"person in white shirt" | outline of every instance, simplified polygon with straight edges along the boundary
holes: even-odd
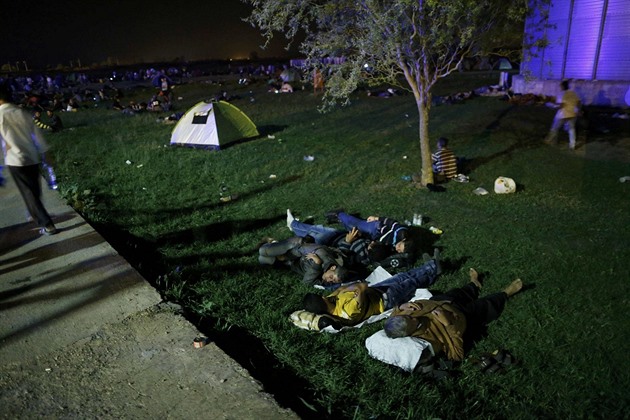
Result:
[[[57,229],[41,200],[41,185],[40,164],[48,147],[39,128],[36,127],[30,114],[12,103],[12,93],[6,85],[1,85],[0,90],[0,138],[4,155],[4,161],[23,198],[29,213],[40,228],[41,235],[51,235],[57,233]]]

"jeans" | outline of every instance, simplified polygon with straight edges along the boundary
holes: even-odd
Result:
[[[339,220],[344,226],[346,230],[350,231],[354,226],[361,232],[369,235],[371,239],[376,240],[379,236],[379,230],[381,226],[380,221],[374,221],[368,222],[367,220],[358,218],[354,216],[348,214],[344,212],[340,212],[338,215]]]
[[[53,222],[48,212],[47,212],[41,199],[42,194],[41,185],[41,177],[39,169],[39,165],[31,165],[27,166],[8,166],[10,172],[23,199],[30,214],[39,227],[50,227],[54,226]]]
[[[296,236],[277,242],[264,244],[259,249],[259,262],[262,264],[273,264],[278,256],[286,256],[288,260],[297,259],[309,253],[315,252],[321,246],[317,244],[303,244],[301,237]]]
[[[569,135],[569,147],[573,149],[576,144],[576,124],[577,116],[572,118],[555,118],[551,127],[548,139],[549,142],[555,142],[557,139],[558,132],[561,127],[564,126],[566,131],[568,131]]]
[[[314,238],[316,244],[325,245],[331,244],[335,238],[346,233],[343,231],[321,225],[314,225],[305,223],[295,220],[293,220],[291,224],[291,229],[296,236],[301,237],[310,236]]]
[[[417,288],[426,288],[434,284],[437,278],[437,267],[435,261],[431,260],[423,265],[406,272],[397,274],[381,282],[370,286],[376,288],[386,288],[385,294],[386,298],[385,310],[391,309],[403,303],[410,301],[414,295]]]

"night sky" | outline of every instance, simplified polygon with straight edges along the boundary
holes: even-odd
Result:
[[[3,30],[0,36],[0,66],[10,62],[14,67],[16,61],[22,66],[25,60],[30,68],[39,67],[75,64],[80,60],[82,66],[105,62],[109,58],[121,64],[162,61],[172,61],[179,56],[189,60],[248,58],[253,51],[261,58],[286,56],[282,35],[268,48],[263,51],[260,47],[265,41],[258,30],[243,22],[241,18],[248,16],[250,8],[238,0],[204,0],[194,1],[184,0],[165,2],[161,0],[114,0],[106,1],[84,0],[51,0],[24,2],[16,0],[4,3],[0,11],[0,24]]]

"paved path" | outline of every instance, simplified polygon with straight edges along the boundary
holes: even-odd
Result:
[[[90,225],[62,200],[57,192],[45,189],[44,202],[60,232],[52,236],[41,236],[35,224],[26,221],[25,206],[6,168],[2,174],[8,178],[0,193],[0,418],[32,418],[41,415],[51,418],[82,416],[111,418],[122,415],[126,418],[165,417],[258,419],[298,418],[293,412],[280,408],[244,370],[212,343],[196,350],[191,343],[198,332],[194,326],[161,301],[161,297]],[[115,398],[113,402],[103,398],[104,392]],[[33,397],[33,392],[50,394]]]

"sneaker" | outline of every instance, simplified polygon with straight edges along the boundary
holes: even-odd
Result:
[[[465,183],[469,182],[469,177],[463,174],[458,174],[456,177],[452,178],[453,181],[461,183]]]
[[[40,229],[39,233],[42,235],[47,236],[53,235],[57,233],[59,233],[58,232],[57,228],[53,225],[51,225]]]
[[[289,208],[286,212],[287,214],[287,226],[289,229],[289,230],[293,232],[293,231],[291,227],[292,222],[296,219],[295,218],[292,214]]]

